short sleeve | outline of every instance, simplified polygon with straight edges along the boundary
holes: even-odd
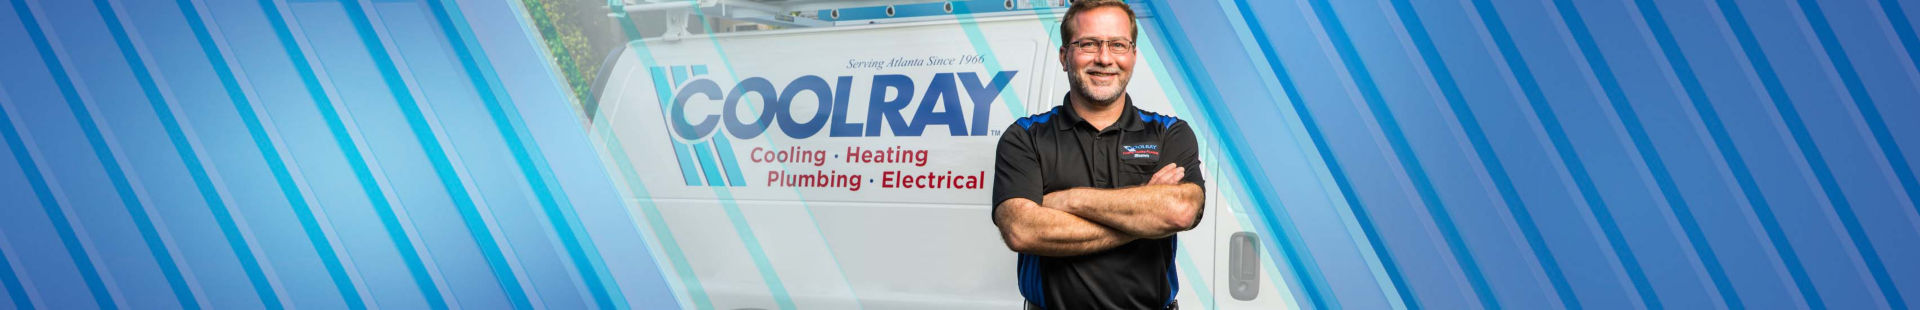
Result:
[[[1031,135],[1023,128],[1013,125],[1004,131],[997,146],[992,194],[992,205],[995,209],[1006,200],[1016,198],[1025,198],[1039,204],[1044,194],[1039,156],[1033,145]]]
[[[1164,135],[1163,146],[1163,162],[1171,162],[1188,169],[1182,183],[1193,183],[1205,188],[1205,180],[1200,167],[1202,163],[1199,154],[1199,149],[1195,135],[1186,121],[1176,121]]]

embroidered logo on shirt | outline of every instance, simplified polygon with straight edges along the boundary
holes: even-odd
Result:
[[[1136,144],[1134,145],[1123,145],[1120,155],[1122,159],[1157,159],[1159,152],[1157,144]]]

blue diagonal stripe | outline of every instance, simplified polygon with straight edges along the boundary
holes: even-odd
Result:
[[[625,300],[612,298],[611,291],[618,291],[617,284],[610,276],[601,271],[604,265],[588,234],[584,230],[559,184],[555,182],[536,141],[529,133],[513,108],[514,103],[504,92],[490,63],[478,60],[487,59],[484,49],[479,46],[456,2],[441,0],[429,0],[429,7],[479,95],[500,134],[508,146],[522,174],[535,194],[555,234],[560,240],[595,305],[603,309],[619,309],[627,307]]]
[[[308,57],[291,31],[283,11],[274,0],[259,0],[265,16],[288,55],[294,69],[306,88],[335,142],[340,148],[353,173],[376,210],[391,209],[385,193],[375,181],[364,157],[348,132],[338,110],[334,107],[332,98],[327,95]],[[337,291],[350,309],[365,309],[367,306],[341,261],[341,257],[319,223],[312,206],[293,196],[289,196],[296,217],[335,284]],[[270,163],[279,162],[278,156],[265,156]],[[283,181],[283,191],[292,183]],[[275,170],[277,179],[283,171]],[[256,136],[256,142],[263,138]],[[286,163],[279,163],[283,168]]]
[[[1668,63],[1681,83],[1689,101],[1695,109],[1719,153],[1720,162],[1726,163],[1742,193],[1752,207],[1766,234],[1765,239],[1775,248],[1773,253],[1781,258],[1793,283],[1805,301],[1810,305],[1817,305],[1819,297],[1800,262],[1773,215],[1771,207],[1760,190],[1740,153],[1693,70],[1656,5],[1651,0],[1634,0]],[[1729,308],[1741,308],[1740,300],[1732,296],[1731,287],[1722,287],[1723,292],[1728,292]],[[1701,251],[1703,260],[1712,260],[1707,248]],[[1723,279],[1716,279],[1716,285]]]
[[[1627,98],[1609,64],[1576,7],[1570,0],[1556,0],[1555,5],[1580,51],[1598,81],[1607,100],[1615,112],[1614,118],[1619,120],[1627,132],[1634,151],[1646,165],[1662,197],[1669,205],[1681,227],[1684,237],[1696,252],[1722,302],[1728,307],[1737,309],[1742,307],[1736,293],[1698,225],[1698,220],[1692,216],[1691,208],[1681,195],[1657,150],[1652,146],[1649,135],[1639,121],[1639,116]],[[1649,304],[1656,308],[1661,306]]]
[[[1542,131],[1546,133],[1551,147],[1556,153],[1578,191],[1578,195],[1583,199],[1602,232],[1604,239],[1622,266],[1642,305],[1657,307],[1657,298],[1633,254],[1613,216],[1600,196],[1596,186],[1565,132],[1543,91],[1494,6],[1489,0],[1473,0],[1474,5],[1508,68],[1534,113],[1533,117],[1540,122]]]
[[[506,295],[510,307],[517,309],[531,309],[533,305],[505,255],[506,247],[499,243],[486,223],[486,215],[481,212],[448,157],[448,152],[434,135],[434,130],[425,118],[422,107],[426,104],[415,100],[412,89],[404,81],[393,58],[398,52],[385,45],[380,38],[360,1],[340,1],[367,52],[388,88],[404,118],[444,188],[464,221],[465,225],[488,264],[496,281]],[[408,253],[408,268],[423,293],[428,296],[440,295],[438,288],[433,285],[417,254],[410,251],[411,246],[399,246],[404,256]],[[389,231],[397,241],[404,238],[404,231],[396,225],[389,225]],[[393,210],[382,210],[389,214]]]
[[[1413,151],[1371,75],[1329,1],[1325,0],[1312,0],[1310,5],[1347,68],[1352,80],[1357,84],[1363,99],[1388,140],[1393,153],[1400,163],[1402,170],[1412,182],[1422,203],[1426,206],[1450,251],[1483,308],[1498,309],[1500,305],[1493,295],[1477,262],[1467,248],[1449,213]]]
[[[1577,298],[1559,265],[1541,234],[1538,225],[1526,207],[1506,170],[1499,160],[1482,128],[1445,62],[1409,0],[1396,0],[1392,2],[1400,20],[1439,87],[1449,108],[1458,120],[1460,127],[1472,146],[1474,157],[1478,158],[1493,183],[1536,260],[1540,265],[1562,306],[1572,309],[1580,309]]]
[[[28,295],[14,270],[13,263],[4,248],[0,248],[0,287],[2,287],[12,302],[12,306],[16,309],[30,310],[35,308],[32,302],[32,298]],[[0,112],[0,122],[4,122],[5,117],[4,112]],[[9,124],[0,124],[1,125],[11,125]]]
[[[228,62],[227,57],[214,40],[197,6],[192,0],[176,0],[185,20],[195,39],[234,106],[234,111],[239,114],[249,136],[263,156],[289,204],[305,204],[305,199],[269,138],[253,109],[252,100],[243,89]],[[246,240],[246,234],[240,230],[230,206],[212,205],[210,209],[221,232],[227,239],[250,283],[266,309],[283,309],[285,305],[281,303],[280,296],[266,275],[250,244]]]
[[[198,307],[178,268],[162,242],[148,214],[131,187],[130,183],[87,108],[78,93],[69,74],[64,68],[58,54],[53,50],[47,37],[30,7],[22,0],[13,0],[16,11],[40,55],[44,66],[48,69],[95,157],[100,163],[123,205],[127,210],[150,253],[159,265],[162,274],[178,301],[184,306]],[[89,286],[101,286],[96,291],[95,297],[105,309],[116,307],[107,293],[105,285],[99,283],[97,271],[86,268],[80,268],[88,279]],[[67,226],[65,217],[55,204],[47,204],[49,216],[55,218],[56,225],[65,226],[63,236],[71,233],[71,227]],[[82,255],[74,257],[76,264],[91,262]],[[77,238],[70,246],[70,251],[80,251]]]
[[[594,117],[592,127],[595,131],[595,135],[610,144],[607,148],[613,161],[617,164],[623,177],[627,180],[632,195],[637,196],[638,204],[672,266],[680,279],[679,283],[683,284],[695,308],[701,310],[713,309],[710,299],[701,283],[667,224],[664,216],[652,202],[644,184],[630,162],[618,137],[607,126],[609,117]],[[640,63],[635,65],[646,68],[651,72],[657,88],[662,77],[658,64],[643,41],[639,40],[639,31],[624,10],[619,9],[622,3],[618,0],[609,0],[609,5],[619,22],[621,29],[629,40],[628,45]],[[667,99],[663,99],[661,113],[664,118]],[[598,105],[601,110],[591,115],[600,116],[606,105]],[[683,158],[682,172],[689,171]],[[679,147],[675,149],[677,153],[684,154]],[[694,185],[690,177],[687,185]]]
[[[1827,21],[1826,17],[1818,3],[1810,0],[1798,0],[1800,7],[1833,68],[1839,75],[1852,102],[1861,113],[1863,119],[1884,157],[1890,164],[1893,171],[1912,202],[1920,192],[1916,187],[1915,177],[1897,146],[1892,143],[1890,133],[1866,89]],[[1845,229],[1853,236],[1857,250],[1886,302],[1894,309],[1906,309],[1906,305],[1896,286],[1850,204],[1836,204],[1832,207],[1838,213]],[[1782,110],[1783,115],[1791,112]]]
[[[677,84],[673,81],[668,80],[668,74],[660,67],[649,67],[651,78],[657,96],[661,105],[662,124],[667,130],[668,140],[675,154],[681,173],[686,185],[693,186],[700,185],[699,172],[695,168],[687,145],[675,139],[671,133],[670,120],[669,106],[673,103],[672,87]],[[612,115],[601,115],[596,113],[595,120],[613,117]]]
[[[32,153],[25,144],[7,108],[10,103],[0,102],[0,137],[4,139],[44,212],[48,217],[68,256],[75,266],[96,305],[104,309],[114,309],[118,308],[89,255],[83,247],[72,226],[72,222],[67,218],[60,203],[51,189]],[[23,0],[13,0],[12,4],[36,42],[41,42],[37,24],[27,12]],[[48,70],[57,76],[64,75],[64,70],[56,66],[49,66]],[[71,85],[58,84],[64,94],[71,94]],[[51,54],[40,44],[36,44],[44,58]]]

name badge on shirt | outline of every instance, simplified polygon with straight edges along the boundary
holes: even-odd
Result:
[[[1159,154],[1159,145],[1152,143],[1140,143],[1138,144],[1126,144],[1121,146],[1120,158],[1124,160],[1146,161],[1149,160],[1158,160]]]

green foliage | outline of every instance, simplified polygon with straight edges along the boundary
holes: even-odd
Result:
[[[576,99],[576,103],[584,103],[592,98],[591,89],[597,78],[596,74],[600,65],[586,36],[579,25],[572,19],[563,0],[522,0],[535,26],[544,39],[547,48],[554,62],[565,77]]]

